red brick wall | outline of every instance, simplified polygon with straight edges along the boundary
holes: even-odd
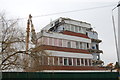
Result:
[[[87,38],[89,39],[90,38],[86,35],[81,33],[77,33],[69,31],[64,31],[60,33],[62,33],[68,35],[80,37]]]
[[[71,48],[59,47],[47,45],[42,45],[37,48],[40,48],[44,50],[51,50],[58,51],[69,52],[78,53],[82,53],[91,54],[88,50],[78,49]]]
[[[42,66],[40,67],[44,70],[107,70],[105,68],[92,66],[49,66],[45,65],[47,66]]]

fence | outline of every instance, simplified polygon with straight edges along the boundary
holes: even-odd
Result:
[[[32,79],[37,80],[118,80],[118,73],[116,72],[3,72],[2,75],[2,80],[15,80],[13,79],[20,80],[34,80]]]

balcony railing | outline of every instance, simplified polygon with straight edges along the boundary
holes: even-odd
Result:
[[[97,42],[98,43],[102,42],[102,40],[96,39],[92,39],[91,38],[92,42]]]
[[[103,51],[101,50],[93,49],[89,49],[87,50],[91,53],[103,53]]]

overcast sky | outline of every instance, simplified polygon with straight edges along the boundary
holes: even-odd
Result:
[[[94,29],[95,30],[97,31],[99,35],[99,40],[100,38],[103,42],[100,45],[100,49],[102,49],[104,53],[102,55],[101,53],[101,58],[104,62],[105,60],[105,64],[112,62],[115,63],[117,59],[116,54],[117,54],[115,48],[113,32],[112,21],[111,17],[112,13],[111,11],[117,4],[119,0],[0,0],[0,12],[5,11],[7,16],[8,15],[11,18],[25,18],[24,20],[20,20],[23,22],[21,27],[24,29],[26,29],[26,24],[27,18],[29,14],[32,14],[32,16],[41,16],[42,17],[37,17],[33,19],[33,21],[36,31],[39,32],[41,28],[42,28],[46,25],[52,20],[56,19],[60,17],[67,17],[72,19],[79,20],[81,21],[90,23]],[[54,15],[46,16],[42,16],[40,15],[44,15],[54,13],[64,12],[68,11],[86,9],[95,7],[106,6],[107,6],[110,5],[112,6],[106,7],[93,9],[80,11],[68,13]],[[115,10],[114,12],[115,18],[116,23],[117,21],[117,16],[116,18],[117,12],[117,10]]]

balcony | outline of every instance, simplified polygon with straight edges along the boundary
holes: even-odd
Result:
[[[93,49],[89,49],[87,50],[91,53],[103,53],[103,51],[101,50]]]
[[[97,42],[98,43],[102,42],[102,40],[96,39],[91,39],[92,42]]]

